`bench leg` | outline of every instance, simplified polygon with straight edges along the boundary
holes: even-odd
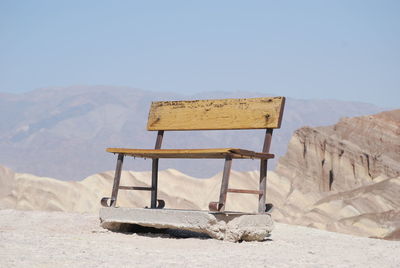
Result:
[[[218,211],[223,212],[225,209],[226,200],[230,174],[232,163],[232,158],[228,155],[225,159],[223,174],[220,191],[220,194],[218,203],[216,202],[210,202],[209,207],[210,211]]]
[[[152,208],[156,208],[157,206],[157,200],[158,182],[158,165],[159,159],[153,159],[152,162],[152,179],[151,183],[152,187],[151,194],[151,202],[150,207]]]
[[[111,207],[115,207],[116,205],[120,181],[122,168],[123,164],[124,156],[123,154],[118,154],[117,162],[114,180],[111,198],[110,205]]]
[[[260,162],[260,172],[259,187],[260,195],[259,193],[259,198],[258,213],[263,213],[270,212],[272,209],[273,205],[271,204],[266,204],[266,196],[267,174],[267,169],[268,159],[261,159]],[[270,149],[271,141],[272,139],[273,129],[270,128],[266,129],[266,130],[263,148],[263,152],[268,153]]]
[[[155,208],[160,208],[158,209],[164,208],[165,204],[165,200],[157,199],[158,183],[158,166],[159,160],[160,159],[156,158],[152,160],[152,182],[151,198],[150,207],[154,209]],[[155,149],[160,149],[161,147],[162,142],[164,133],[164,130],[159,130],[157,134],[156,144],[155,145]]]
[[[260,173],[259,188],[260,192],[259,196],[258,213],[265,213],[266,209],[266,203],[265,205],[266,199],[266,193],[267,173],[267,162],[269,161],[261,159],[260,168]]]
[[[150,208],[156,208],[161,209],[165,207],[165,201],[160,199],[157,199],[158,185],[158,167],[159,159],[153,159],[152,162],[152,177],[151,196],[151,201]]]

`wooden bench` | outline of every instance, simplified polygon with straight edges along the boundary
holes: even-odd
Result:
[[[211,211],[224,211],[228,192],[254,194],[259,196],[258,213],[265,213],[267,208],[265,203],[266,195],[267,165],[268,159],[274,158],[274,155],[269,153],[273,129],[280,128],[285,102],[285,97],[264,97],[263,98],[231,99],[180,101],[169,101],[153,102],[150,109],[147,126],[148,131],[158,131],[154,149],[140,149],[108,148],[107,152],[118,154],[117,162],[111,198],[103,198],[100,203],[104,206],[116,206],[118,190],[143,190],[151,192],[150,208],[163,208],[166,202],[157,199],[158,177],[158,164],[160,158],[210,158],[225,159],[219,198],[219,202],[210,202],[209,207]],[[232,130],[234,129],[266,129],[264,144],[261,152],[257,152],[236,148],[188,149],[160,149],[165,131],[212,130]],[[260,172],[259,189],[255,190],[232,189],[228,188],[232,159],[260,159]],[[152,159],[152,172],[151,187],[119,186],[124,156],[130,156]]]

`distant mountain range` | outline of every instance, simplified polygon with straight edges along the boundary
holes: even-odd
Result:
[[[66,180],[80,180],[89,175],[115,168],[115,156],[105,152],[105,147],[153,148],[156,133],[146,131],[147,115],[151,101],[164,100],[253,97],[272,96],[277,94],[238,92],[207,92],[190,96],[173,93],[165,93],[146,91],[125,87],[101,86],[75,86],[71,87],[58,87],[35,90],[24,94],[0,94],[0,164],[7,166],[20,173],[24,172]],[[276,154],[276,159],[285,153],[292,132],[302,126],[320,126],[334,124],[341,118],[377,113],[385,109],[370,104],[329,100],[303,100],[287,98],[283,121],[281,129],[274,131],[271,152]],[[166,132],[162,148],[184,148],[235,147],[260,151],[262,146],[264,131],[260,130],[244,131],[220,131]],[[162,160],[160,162],[160,169],[173,168],[195,177],[209,177],[220,171],[223,165],[223,160]],[[149,170],[152,162],[139,159],[129,159],[123,168],[131,170]],[[258,169],[258,162],[250,160],[235,160],[232,168],[236,170],[251,170]],[[276,160],[271,162],[270,169],[275,166]]]

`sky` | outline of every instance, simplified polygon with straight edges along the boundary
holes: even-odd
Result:
[[[332,99],[372,103],[382,107],[399,108],[400,90],[400,1],[381,0],[291,1],[238,1],[208,0],[156,1],[88,0],[82,1],[0,0],[0,92],[21,93],[44,87],[82,85],[104,85],[129,86],[146,90],[192,94],[208,91],[244,91],[266,93],[304,99]]]

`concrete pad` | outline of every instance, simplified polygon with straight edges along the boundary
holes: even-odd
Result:
[[[122,224],[136,224],[141,226],[157,228],[168,228],[198,232],[207,234],[213,238],[230,241],[262,241],[273,230],[273,222],[270,214],[250,214],[234,212],[226,212],[222,213],[218,212],[182,210],[164,209],[123,208],[109,208],[100,208],[100,219],[102,227],[111,230],[118,230]]]

